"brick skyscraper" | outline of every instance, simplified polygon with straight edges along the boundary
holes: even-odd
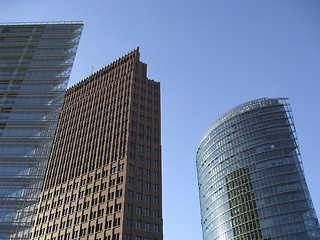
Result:
[[[147,66],[139,60],[140,56],[138,48],[87,78],[67,91],[61,113],[48,165],[33,231],[33,239],[74,239],[139,240],[163,240],[162,227],[162,211],[160,109],[160,83],[146,78]]]

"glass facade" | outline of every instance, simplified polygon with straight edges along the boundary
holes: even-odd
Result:
[[[233,109],[224,115],[210,126],[201,137],[197,153],[197,165],[201,211],[201,220],[204,240],[223,240],[227,239],[246,240],[258,239],[269,240],[287,240],[320,239],[319,224],[306,183],[302,166],[294,124],[288,98],[274,99],[264,98],[245,103]]]
[[[29,231],[32,226],[32,220],[42,183],[61,107],[83,27],[83,22],[51,22],[47,23],[0,23],[0,239],[24,239],[29,238]]]

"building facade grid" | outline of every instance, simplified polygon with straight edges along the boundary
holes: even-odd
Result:
[[[203,239],[249,239],[320,239],[319,225],[308,190],[303,172],[300,154],[290,107],[288,99],[272,99],[266,98],[245,103],[228,112],[209,127],[202,136],[197,153],[197,164],[203,234]]]
[[[139,49],[137,49],[90,76],[67,91],[52,149],[34,227],[33,234],[33,239],[62,239],[151,240],[162,240],[162,235],[161,139],[160,110],[160,84],[146,77],[147,66],[139,60],[140,56]]]
[[[36,204],[39,196],[46,167],[62,103],[83,27],[83,22],[50,22],[46,23],[0,23],[0,213],[0,239],[28,239]]]

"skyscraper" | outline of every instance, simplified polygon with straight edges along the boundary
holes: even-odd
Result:
[[[21,239],[28,238],[28,234],[32,224],[32,218],[40,192],[47,163],[60,111],[83,26],[83,22],[50,22],[46,23],[0,23],[0,239]]]
[[[277,240],[287,239],[294,240],[320,239],[318,222],[304,176],[294,123],[288,99],[283,98],[275,99],[264,98],[248,102],[237,107],[228,112],[212,124],[204,133],[201,138],[197,153],[197,164],[203,235],[204,240],[225,239],[250,240],[254,239]]]
[[[147,68],[146,64],[141,62],[139,49],[131,52],[85,79],[68,90],[66,94],[57,129],[49,161],[33,230],[33,239],[72,239],[141,240],[162,240],[161,146],[160,123],[160,83],[146,78]]]

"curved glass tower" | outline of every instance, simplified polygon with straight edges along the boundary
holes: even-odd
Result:
[[[262,239],[267,240],[285,240],[320,239],[319,226],[318,222],[304,176],[294,124],[288,99],[273,99],[265,98],[252,101],[241,105],[228,112],[211,125],[202,135],[197,152],[197,164],[203,235],[204,240],[227,240],[231,239],[244,240]]]

